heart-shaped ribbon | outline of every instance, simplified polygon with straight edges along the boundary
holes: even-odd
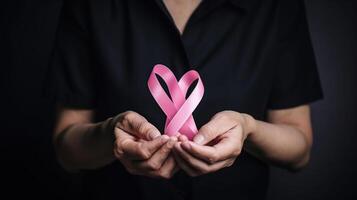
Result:
[[[169,68],[161,64],[158,64],[154,66],[148,81],[148,87],[152,95],[166,116],[166,120],[164,134],[171,136],[175,136],[178,132],[187,136],[191,140],[198,131],[194,120],[192,114],[198,105],[202,98],[204,93],[204,87],[198,72],[194,70],[190,70],[183,75],[178,82],[176,78]],[[162,87],[156,75],[161,77],[167,85],[171,99],[170,98]],[[185,98],[188,90],[191,85],[195,80],[199,81],[187,99]]]

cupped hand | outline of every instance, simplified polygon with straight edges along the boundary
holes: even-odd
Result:
[[[171,151],[177,141],[177,137],[169,137],[166,135],[161,135],[157,128],[147,121],[144,117],[133,111],[129,111],[123,113],[118,116],[114,132],[115,136],[114,154],[131,174],[138,175],[142,175],[152,177],[168,179],[172,177],[179,169],[174,158],[171,154]]]
[[[200,128],[198,133],[194,138],[194,142],[189,141],[186,137],[181,135],[178,142],[176,143],[173,151],[175,159],[180,168],[182,169],[191,176],[197,176],[213,172],[232,165],[241,152],[243,147],[244,142],[247,137],[253,130],[255,121],[251,116],[233,111],[223,111],[213,116],[211,120]]]

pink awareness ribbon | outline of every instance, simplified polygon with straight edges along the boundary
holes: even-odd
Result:
[[[166,116],[165,128],[164,132],[166,135],[173,136],[179,133],[187,136],[191,141],[198,131],[194,120],[192,114],[198,105],[202,98],[204,93],[204,87],[198,72],[194,70],[190,70],[183,75],[178,82],[172,71],[167,67],[161,64],[156,64],[153,69],[148,80],[148,87],[153,97]],[[156,75],[161,77],[167,85],[171,99],[170,98],[162,87]],[[187,99],[185,97],[188,90],[191,85],[195,80],[199,80],[197,84],[190,95]]]

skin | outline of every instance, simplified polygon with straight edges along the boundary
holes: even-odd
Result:
[[[275,165],[296,171],[302,168],[308,163],[312,140],[312,134],[311,125],[309,117],[309,107],[305,105],[290,109],[269,111],[268,118],[269,123],[253,119],[251,116],[233,111],[225,111],[218,113],[206,124],[200,128],[198,135],[194,138],[194,142],[188,141],[185,136],[180,136],[179,140],[176,144],[173,152],[179,166],[191,176],[197,176],[216,171],[222,168],[231,166],[242,151],[243,149],[262,160]],[[208,144],[214,140],[213,146]]]
[[[163,0],[164,3],[166,7],[173,19],[177,28],[182,35],[183,32],[188,20],[194,11],[199,5],[201,2],[201,0]]]
[[[213,172],[232,165],[243,149],[263,161],[292,170],[299,170],[308,163],[312,141],[312,133],[310,115],[310,109],[308,105],[303,105],[297,107],[279,110],[270,110],[267,114],[267,122],[256,120],[250,115],[233,111],[222,111],[213,116],[210,121],[201,127],[193,142],[187,140],[186,136],[172,137],[162,136],[155,126],[154,126],[138,113],[131,111],[127,111],[105,121],[97,123],[92,123],[94,110],[82,110],[60,107],[58,111],[58,119],[53,138],[58,159],[64,168],[71,171],[83,169],[95,169],[105,166],[117,159],[123,164],[130,174],[169,179],[180,169],[184,170],[191,177]],[[201,1],[197,0],[163,0],[173,18],[178,30],[182,34],[188,19]]]
[[[170,179],[180,168],[192,177],[213,172],[231,165],[244,149],[261,160],[292,170],[299,170],[308,163],[312,139],[312,133],[310,119],[309,106],[305,105],[289,109],[268,111],[268,119],[270,123],[256,120],[249,115],[233,111],[222,111],[213,116],[211,120],[201,127],[193,141],[188,141],[186,137],[181,134],[178,138],[161,135],[159,131],[141,115],[132,111],[122,113],[115,117],[99,123],[91,123],[92,110],[77,110],[61,108],[56,130],[53,138],[59,161],[67,170],[74,171],[81,169],[95,169],[106,165],[117,159],[123,164],[130,173],[152,177]]]
[[[117,159],[123,164],[130,173],[137,175],[143,175],[151,177],[166,178],[170,178],[179,169],[170,153],[177,141],[176,137],[169,137],[160,133],[157,128],[147,121],[144,117],[133,111],[128,111],[120,114],[115,117],[99,123],[91,123],[94,111],[90,110],[79,110],[59,108],[59,115],[57,125],[53,139],[58,158],[63,167],[69,171],[74,171],[82,169],[95,169],[106,165]]]

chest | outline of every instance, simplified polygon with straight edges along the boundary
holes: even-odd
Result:
[[[159,62],[169,67],[179,79],[188,69],[195,68],[200,74],[205,87],[205,95],[195,112],[197,116],[198,125],[202,124],[217,112],[224,110],[234,110],[251,114],[261,119],[265,113],[273,76],[273,66],[270,62],[272,47],[272,30],[268,28],[269,23],[264,24],[264,19],[256,19],[251,16],[245,16],[229,7],[221,7],[213,12],[200,11],[195,14],[185,26],[183,34],[178,31],[175,23],[160,5],[154,4],[135,4],[135,0],[127,2],[126,7],[117,7],[114,13],[99,13],[92,15],[97,17],[93,24],[95,35],[93,40],[97,56],[98,76],[106,78],[98,78],[102,88],[108,88],[104,90],[99,90],[100,105],[107,115],[113,114],[130,109],[148,115],[152,115],[152,121],[163,122],[163,116],[151,114],[162,112],[156,104],[147,88],[147,81],[153,66]]]
[[[175,25],[181,34],[183,33],[186,24],[190,17],[197,8],[201,2],[201,0],[163,0],[163,2],[168,11],[168,12],[173,19]]]

